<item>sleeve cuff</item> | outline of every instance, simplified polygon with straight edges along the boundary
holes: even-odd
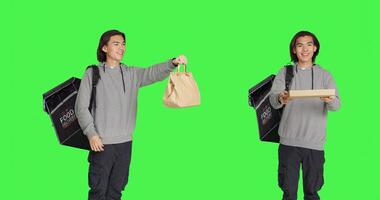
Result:
[[[97,134],[94,127],[90,127],[90,126],[83,131],[84,133],[88,138],[89,139],[93,136],[97,135]]]
[[[171,69],[175,69],[174,68],[178,67],[178,65],[174,65],[173,62],[173,60],[176,58],[173,58],[168,61],[169,65],[170,70]]]
[[[280,94],[276,94],[275,97],[275,101],[276,103],[274,107],[277,109],[279,109],[283,107],[283,105],[280,100],[279,95],[280,97]]]

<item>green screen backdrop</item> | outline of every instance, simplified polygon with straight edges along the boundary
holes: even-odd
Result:
[[[282,194],[277,184],[277,144],[259,142],[255,112],[247,102],[248,89],[269,75],[277,73],[281,66],[289,62],[288,45],[293,35],[300,30],[308,30],[316,34],[321,43],[320,53],[316,62],[333,74],[340,92],[342,105],[341,110],[328,114],[325,173],[325,184],[320,193],[323,200],[379,200],[380,159],[379,102],[379,50],[380,42],[379,13],[380,7],[378,1],[196,1],[117,1],[32,1],[8,0],[1,3],[2,66],[1,71],[1,167],[0,189],[1,199],[76,200],[87,198],[87,152],[59,145],[49,117],[42,109],[42,94],[72,76],[81,78],[87,65],[96,63],[96,50],[100,36],[105,30],[116,29],[125,32],[127,48],[123,63],[146,67],[183,54],[189,58],[188,70],[193,73],[201,92],[202,106],[183,109],[170,109],[163,106],[162,98],[168,79],[140,89],[139,96],[137,122],[133,140],[133,151],[129,182],[123,194],[123,199],[134,200],[211,200],[251,199],[270,200],[281,199]],[[300,180],[298,199],[302,199],[302,181]]]

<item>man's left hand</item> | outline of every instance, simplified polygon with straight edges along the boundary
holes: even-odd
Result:
[[[178,65],[182,64],[186,65],[187,64],[187,60],[186,56],[182,55],[179,56],[173,60],[172,61],[173,64],[177,66]]]
[[[323,102],[328,103],[332,102],[335,98],[335,96],[332,96],[328,97],[322,97],[320,98]]]

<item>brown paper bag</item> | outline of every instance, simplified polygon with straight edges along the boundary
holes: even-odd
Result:
[[[196,83],[191,73],[186,71],[186,65],[184,65],[184,72],[180,72],[180,66],[177,67],[177,72],[171,72],[170,75],[168,84],[164,94],[163,100],[164,104],[168,107],[177,108],[195,106],[200,105],[200,94]]]

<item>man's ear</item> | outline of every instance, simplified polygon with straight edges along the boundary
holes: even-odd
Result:
[[[293,50],[293,54],[296,54],[296,51],[294,47]]]
[[[315,45],[313,48],[313,52],[316,52],[317,48]]]
[[[107,53],[107,48],[105,44],[102,48],[102,51],[106,53]]]

